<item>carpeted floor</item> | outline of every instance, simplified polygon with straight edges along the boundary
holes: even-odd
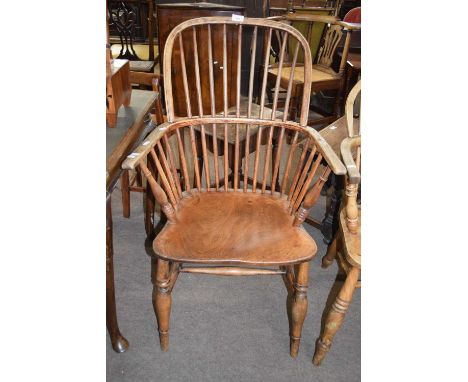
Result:
[[[321,367],[315,367],[311,362],[316,339],[319,334],[322,314],[337,272],[336,263],[325,271],[319,266],[326,249],[320,232],[310,226],[305,226],[318,243],[319,250],[311,265],[309,294],[309,308],[303,331],[299,356],[293,360],[289,355],[288,321],[286,311],[286,290],[279,276],[229,277],[181,274],[173,291],[169,353],[164,353],[160,351],[156,321],[151,301],[152,287],[150,279],[150,260],[144,248],[145,234],[143,222],[142,194],[132,193],[130,219],[122,218],[120,192],[117,186],[113,194],[115,281],[119,324],[122,334],[131,342],[127,353],[118,354],[113,351],[107,334],[107,380],[112,382],[125,381],[145,382],[150,381],[234,381],[238,382],[275,381],[360,382],[360,289],[356,292],[344,323],[337,335],[331,350]],[[323,196],[313,213],[316,218],[323,217],[325,200]]]

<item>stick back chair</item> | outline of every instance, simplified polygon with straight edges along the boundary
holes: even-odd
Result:
[[[334,337],[344,321],[346,312],[351,302],[355,289],[360,286],[359,278],[361,270],[361,218],[360,205],[357,200],[361,176],[360,171],[361,147],[361,137],[353,129],[354,103],[361,89],[360,80],[351,91],[346,102],[345,113],[348,132],[348,137],[341,142],[341,153],[343,161],[347,169],[346,183],[345,202],[340,214],[339,231],[329,247],[327,253],[322,260],[322,268],[328,268],[336,258],[340,270],[347,275],[344,282],[329,310],[324,323],[321,336],[317,341],[313,361],[314,365],[319,366],[330,349]]]
[[[292,356],[297,356],[302,327],[307,309],[307,293],[309,261],[316,253],[316,244],[302,225],[330,172],[344,174],[345,168],[331,148],[315,130],[306,126],[311,73],[311,57],[304,37],[290,26],[266,19],[246,18],[239,22],[227,17],[204,17],[185,21],[174,28],[167,39],[163,58],[166,109],[168,121],[157,128],[123,163],[123,169],[141,168],[167,221],[152,243],[155,256],[153,299],[159,332],[161,349],[167,352],[169,341],[169,320],[172,301],[171,293],[179,273],[195,273],[232,276],[253,275],[281,275],[286,285],[290,304],[290,343]],[[297,42],[296,51],[303,50],[306,64],[303,81],[308,85],[302,96],[303,112],[298,123],[275,117],[275,102],[272,115],[264,115],[267,68],[260,75],[262,90],[258,116],[252,116],[255,52],[262,45],[257,43],[257,36],[265,35],[268,42],[276,31]],[[236,66],[229,68],[225,65],[227,54],[226,36],[229,30],[238,34],[240,42],[249,32],[251,49],[246,77],[242,79],[240,43],[234,60]],[[217,115],[215,111],[212,40],[220,37],[223,41],[222,63],[223,115]],[[178,45],[182,69],[183,89],[175,89],[171,78],[172,50]],[[227,70],[235,70],[236,107],[233,114],[229,114],[227,104],[228,95]],[[189,69],[195,71],[194,83],[187,83],[187,58],[184,52],[183,39],[192,39],[194,46],[193,65]],[[172,95],[174,91],[184,92],[188,117],[175,118]],[[211,115],[204,117],[201,81],[209,82]],[[241,83],[247,84],[247,103],[242,116],[241,99]],[[308,147],[312,147],[312,153],[297,146],[299,135],[308,137]],[[208,44],[208,57],[199,57],[197,48],[202,43]],[[207,73],[200,71],[200,59],[209,60]],[[242,148],[247,153],[241,161],[241,132],[247,136]],[[229,136],[234,136],[234,152],[230,155],[228,148]],[[196,91],[197,104],[192,108],[189,91]],[[199,149],[201,149],[202,165],[197,167]],[[263,63],[269,59],[269,49],[262,57]],[[293,135],[291,143],[286,140],[286,131]],[[275,136],[278,143],[275,151],[272,143]],[[234,168],[232,180],[228,177],[230,168]],[[248,182],[249,168],[254,181]],[[239,170],[242,166],[244,177],[239,177]],[[252,130],[256,130],[256,135],[250,136]],[[291,99],[289,90],[286,102]],[[221,146],[218,135],[223,137]]]
[[[352,31],[360,29],[360,25],[342,22],[334,16],[328,16],[308,14],[289,14],[270,18],[280,22],[290,24],[301,22],[307,24],[306,38],[308,42],[313,40],[312,32],[319,31],[322,35],[317,54],[313,58],[312,83],[312,94],[326,90],[336,90],[333,114],[329,115],[323,110],[315,108],[317,112],[326,116],[308,121],[309,125],[319,125],[333,123],[340,115],[340,100],[343,90],[345,78],[345,71]],[[301,79],[306,66],[304,62],[300,62],[293,68],[289,59],[281,67],[272,65],[268,73],[269,87],[276,83],[278,76],[281,80],[281,85],[283,89],[292,73],[294,73],[294,79],[292,93],[293,101],[289,105],[290,119],[295,119],[297,113],[301,106],[299,100],[305,87]],[[337,46],[344,37],[345,42],[341,56],[338,72],[333,69],[332,65],[337,54]],[[276,45],[281,46],[281,35],[277,34],[275,38],[280,42]],[[320,25],[326,27],[316,28]]]

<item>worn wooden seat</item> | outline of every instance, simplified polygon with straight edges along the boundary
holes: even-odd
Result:
[[[286,197],[280,198],[279,193],[274,196],[265,196],[260,193],[237,193],[228,191],[227,193],[212,192],[189,194],[180,200],[177,226],[168,224],[154,241],[153,248],[156,254],[168,260],[193,263],[220,264],[280,265],[297,263],[310,260],[316,253],[317,247],[314,241],[302,226],[297,227],[293,226],[294,217],[289,213],[289,204]]]
[[[161,231],[157,232],[153,244],[156,265],[153,269],[153,298],[162,351],[169,350],[169,322],[172,299],[171,293],[180,272],[223,275],[281,275],[287,288],[290,323],[290,353],[294,358],[298,352],[302,327],[307,309],[308,266],[317,249],[316,244],[302,226],[330,173],[344,174],[345,168],[331,148],[316,130],[306,126],[307,106],[310,100],[311,57],[304,37],[291,26],[264,19],[244,19],[238,22],[229,17],[204,17],[183,22],[172,30],[166,41],[163,59],[165,95],[168,122],[161,125],[130,155],[123,165],[125,169],[140,168],[147,180],[155,199],[161,207],[164,225]],[[266,112],[266,89],[270,51],[268,47],[274,32],[282,33],[285,39],[292,39],[302,50],[305,59],[303,106],[298,123],[287,120],[286,114],[278,115],[278,86],[274,92],[274,101],[270,114]],[[172,94],[175,90],[171,72],[173,59],[180,60],[183,93],[188,117],[176,118]],[[242,71],[242,51],[240,43],[235,51],[232,67],[227,65],[227,34],[234,34],[239,42],[250,42],[252,62]],[[261,82],[258,115],[253,115],[254,63],[256,56],[260,57],[266,68],[259,75]],[[212,42],[222,40],[223,52],[216,52],[222,63],[222,70],[217,81],[212,70],[214,61]],[[228,95],[228,79],[231,75],[235,78],[235,110],[229,114]],[[222,86],[222,115],[216,114],[214,86]],[[182,34],[192,42],[193,54],[187,62]],[[264,35],[266,50],[257,55],[257,39]],[[241,83],[248,84],[246,103],[241,105]],[[210,90],[207,99],[202,98],[202,81],[206,81]],[[200,55],[198,45],[207,42],[207,57]],[[194,70],[194,81],[187,81],[187,70]],[[207,101],[211,112],[209,116],[203,115]],[[287,105],[291,97],[290,85],[285,99]],[[209,72],[204,72],[200,64],[203,59]],[[298,145],[304,136],[306,140],[305,145]],[[180,54],[172,55],[176,45]]]

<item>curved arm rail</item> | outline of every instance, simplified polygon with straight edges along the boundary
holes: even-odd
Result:
[[[361,178],[359,169],[354,159],[353,154],[354,149],[361,146],[361,136],[356,136],[354,137],[347,138],[342,141],[340,148],[343,161],[345,166],[348,174],[349,183],[354,184],[358,184]]]

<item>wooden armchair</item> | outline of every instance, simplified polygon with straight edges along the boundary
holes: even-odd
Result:
[[[353,112],[354,102],[361,88],[360,80],[351,91],[346,103],[346,115],[348,131],[348,137],[341,142],[341,155],[347,170],[346,199],[340,214],[340,227],[338,233],[329,247],[327,253],[322,260],[322,267],[327,268],[336,259],[341,272],[346,273],[346,278],[326,317],[320,338],[317,340],[313,362],[318,367],[330,349],[334,337],[344,321],[346,312],[350,304],[356,287],[360,286],[359,278],[361,270],[361,216],[360,205],[357,200],[360,180],[361,135],[355,135],[353,128]]]
[[[345,168],[333,151],[315,130],[306,126],[311,73],[311,58],[305,38],[292,27],[271,20],[246,18],[237,22],[229,17],[205,17],[185,21],[174,28],[167,39],[163,58],[166,109],[168,121],[157,128],[123,163],[123,169],[141,169],[166,220],[166,224],[154,239],[153,300],[159,331],[161,349],[167,352],[169,343],[169,321],[172,302],[171,292],[180,273],[193,273],[232,276],[255,275],[281,275],[287,288],[290,311],[290,352],[293,357],[297,355],[303,323],[306,315],[309,260],[316,254],[317,246],[302,225],[330,172],[344,174]],[[261,73],[263,94],[258,117],[251,115],[254,66],[250,61],[246,75],[246,82],[242,81],[241,50],[238,46],[233,68],[225,65],[227,54],[227,33],[236,33],[240,42],[245,37],[252,36],[250,43],[255,47],[257,34],[265,34],[268,41],[276,31],[293,40],[304,53],[305,67],[303,82],[307,85],[302,97],[303,110],[298,123],[275,118],[275,112],[268,116],[263,115],[267,73],[267,69]],[[213,62],[211,43],[215,38],[223,41],[222,63],[223,111],[220,116],[215,112]],[[183,83],[183,89],[174,89],[171,73],[173,62],[173,50],[177,43],[179,49]],[[184,91],[188,117],[174,118],[173,90]],[[236,70],[235,92],[236,106],[234,114],[228,114],[228,70]],[[208,44],[208,67],[206,72],[201,71],[198,50],[201,40]],[[183,37],[194,42],[193,66],[187,64],[187,57],[184,53]],[[248,83],[246,116],[241,115],[241,83]],[[203,117],[203,103],[206,99],[212,107],[212,115]],[[191,112],[190,91],[194,91],[197,99],[196,112]],[[210,91],[206,98],[202,96],[201,80],[208,82]],[[302,148],[297,145],[299,134],[308,137],[307,147]],[[187,83],[187,67],[195,71],[195,83]],[[228,148],[229,135],[234,137],[234,152],[230,155]],[[253,181],[249,183],[247,166],[253,169]],[[240,139],[241,131],[247,138],[241,148]],[[242,161],[240,153],[242,148],[247,154]],[[269,60],[268,49],[261,60]],[[276,150],[272,149],[274,136],[277,142]],[[287,141],[288,131],[292,136],[292,142]],[[254,47],[249,59],[256,57]],[[197,164],[201,147],[201,164]],[[251,130],[257,132],[249,139]],[[239,176],[241,167],[245,176]],[[229,178],[230,168],[235,169]]]
[[[317,32],[322,34],[317,54],[313,59],[312,82],[312,94],[325,90],[336,90],[333,115],[329,115],[323,110],[312,107],[313,110],[325,116],[308,121],[308,125],[319,125],[331,123],[340,116],[340,100],[343,90],[345,78],[345,70],[352,30],[360,30],[360,25],[342,22],[334,16],[328,16],[305,14],[287,14],[287,15],[270,18],[283,23],[292,24],[298,22],[302,22],[307,24],[306,38],[309,43],[313,38],[312,34]],[[298,102],[304,89],[304,84],[301,80],[305,66],[301,59],[293,69],[290,59],[281,68],[272,66],[268,73],[268,86],[275,84],[278,76],[281,80],[282,89],[293,72],[294,80],[292,90],[292,96],[293,100],[289,106],[290,119],[295,119],[301,106]],[[345,41],[338,72],[332,69],[332,64],[335,58],[338,45],[343,37]],[[281,35],[276,35],[279,42],[278,46],[281,46]]]

